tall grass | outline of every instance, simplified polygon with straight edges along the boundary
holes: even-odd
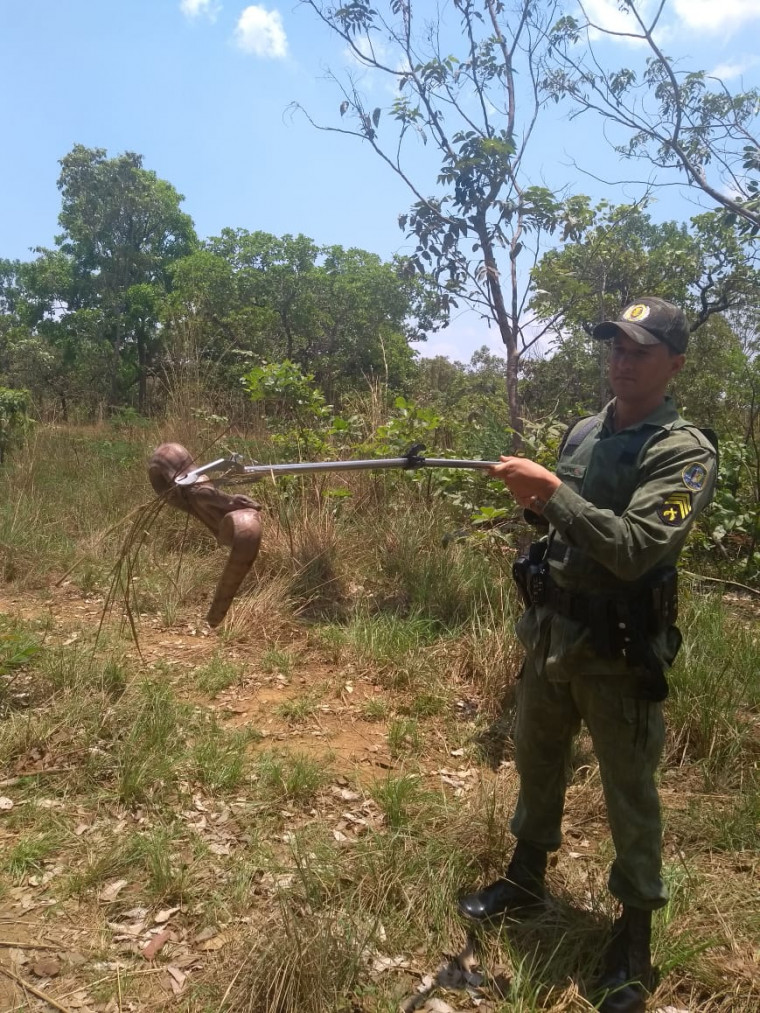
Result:
[[[699,763],[708,788],[738,786],[744,766],[760,759],[760,739],[757,716],[760,709],[760,651],[756,629],[743,618],[728,616],[720,598],[691,595],[685,598],[681,623],[684,635],[684,646],[671,677],[672,693],[668,707],[673,762]]]
[[[117,521],[152,496],[144,470],[149,451],[177,429],[40,429],[0,474],[0,550],[7,586],[31,613],[42,600],[31,593],[65,577],[66,623],[40,605],[40,619],[0,616],[0,756],[15,806],[3,815],[5,857],[0,866],[0,891],[42,883],[61,904],[73,898],[104,940],[122,911],[180,907],[182,940],[212,925],[225,930],[223,949],[192,968],[183,1008],[272,1013],[390,1012],[414,995],[460,1006],[481,997],[492,1011],[583,1011],[613,911],[605,885],[611,849],[594,755],[584,751],[568,796],[565,846],[548,872],[552,901],[540,919],[479,932],[471,945],[455,913],[456,894],[503,873],[513,844],[507,825],[519,786],[510,759],[510,717],[521,654],[512,632],[517,607],[509,580],[510,547],[472,538],[444,546],[444,536],[467,522],[457,507],[408,477],[361,474],[336,484],[299,479],[251,490],[263,503],[264,543],[256,566],[223,627],[164,664],[139,657],[114,622],[107,622],[96,645],[97,612],[126,528]],[[667,973],[651,1008],[692,1008],[703,1013],[754,1013],[760,1000],[754,953],[758,934],[757,825],[760,814],[760,672],[756,626],[720,598],[686,587],[681,615],[686,644],[672,674],[663,783],[666,871],[673,901],[655,924],[655,957]],[[223,557],[205,531],[164,509],[149,533],[137,575],[144,635],[155,649],[198,627]],[[255,703],[262,686],[273,693],[265,718],[273,726],[263,745],[257,727],[229,727],[225,703],[239,691]],[[145,976],[117,976],[103,1004],[148,1009],[157,1003]],[[372,744],[356,767],[330,751],[331,737],[353,732]],[[198,452],[214,435],[189,413],[182,441]],[[100,899],[105,883],[126,879],[123,908]],[[480,962],[476,986],[451,954],[469,954],[469,968]]]

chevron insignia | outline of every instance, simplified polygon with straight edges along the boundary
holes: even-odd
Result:
[[[658,515],[663,522],[670,526],[675,526],[679,525],[685,521],[692,511],[692,494],[687,491],[678,491],[667,496],[657,511]]]

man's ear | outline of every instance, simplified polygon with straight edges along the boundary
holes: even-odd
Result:
[[[679,373],[685,364],[685,354],[679,354],[671,356],[671,377],[673,377]]]

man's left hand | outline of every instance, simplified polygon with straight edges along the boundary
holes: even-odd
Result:
[[[539,513],[561,483],[557,476],[539,464],[524,458],[501,456],[500,463],[490,468],[488,473],[493,477],[503,480],[516,500],[524,507]]]

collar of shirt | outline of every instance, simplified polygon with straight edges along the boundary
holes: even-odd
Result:
[[[672,396],[666,395],[661,404],[650,414],[639,422],[620,431],[636,431],[645,426],[662,426],[674,421],[678,418],[678,413]],[[615,398],[605,406],[603,428],[604,434],[609,435],[615,433],[614,417],[615,413]]]

